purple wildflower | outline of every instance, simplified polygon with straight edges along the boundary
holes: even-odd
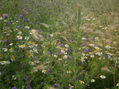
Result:
[[[32,89],[30,85],[28,84],[26,87],[26,89]]]
[[[84,46],[87,44],[83,43],[80,45]]]
[[[51,36],[49,35],[48,34],[48,38],[51,39]]]
[[[57,51],[57,54],[61,54],[61,52],[59,51]]]
[[[71,49],[68,49],[68,52],[71,52]]]
[[[31,12],[33,10],[29,8],[28,11]]]
[[[2,17],[5,18],[3,19],[8,18],[8,14],[4,13],[6,14],[2,14]]]
[[[54,85],[55,88],[59,88],[59,86],[56,82]]]
[[[68,56],[68,58],[71,58],[71,56]]]
[[[104,56],[105,59],[108,59],[108,54],[105,53]]]
[[[90,52],[90,49],[88,48],[83,50],[85,52]]]
[[[61,47],[64,47],[66,45],[63,43],[62,42]]]
[[[12,89],[18,89],[16,87],[12,87]]]
[[[60,42],[60,39],[57,39],[57,42]]]
[[[20,16],[18,17],[23,18],[24,16],[24,14],[20,14]]]
[[[95,38],[93,36],[92,40],[95,41]]]
[[[50,69],[46,69],[47,73],[51,72],[50,71]]]
[[[39,34],[41,31],[42,30],[38,30]]]
[[[40,16],[40,14],[37,15]]]
[[[49,56],[51,53],[49,50],[48,52]]]

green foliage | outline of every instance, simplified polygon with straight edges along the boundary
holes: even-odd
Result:
[[[118,89],[119,85],[119,74],[118,76],[119,70],[119,65],[118,52],[117,48],[111,44],[107,44],[106,40],[101,39],[106,36],[102,30],[108,29],[110,27],[107,25],[112,25],[114,24],[112,20],[108,20],[107,14],[116,12],[118,8],[118,0],[58,0],[1,0],[0,3],[0,63],[0,89],[12,89],[16,87],[18,89],[62,89]],[[87,33],[90,27],[97,31],[101,31],[103,35],[99,36],[93,32]],[[102,23],[97,23],[96,20],[100,22]]]

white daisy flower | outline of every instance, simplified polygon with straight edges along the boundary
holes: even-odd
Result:
[[[21,32],[20,30],[18,33],[19,35],[23,33]]]
[[[14,44],[12,43],[8,44],[11,46]]]
[[[22,38],[23,37],[19,35],[19,36],[16,37],[21,40]]]
[[[68,48],[70,46],[67,44],[65,44],[65,47]]]
[[[21,45],[18,46],[21,48],[25,48],[25,44]]]
[[[51,34],[50,33],[50,37],[53,37],[55,35]]]
[[[3,20],[2,16],[1,18],[0,16],[0,20]]]
[[[25,26],[26,29],[30,29],[30,27],[29,26]]]
[[[84,84],[85,82],[81,80],[79,80],[80,84]]]
[[[66,59],[69,57],[66,55],[64,55],[63,58]]]
[[[46,74],[48,72],[46,71],[48,70],[44,69],[43,68],[42,73]]]
[[[105,79],[107,77],[103,75],[100,75],[101,80],[102,79]]]
[[[5,64],[9,64],[11,62],[7,61],[0,61],[0,64],[3,64],[1,65]]]
[[[106,45],[105,48],[110,49],[112,47],[110,45]]]
[[[29,40],[29,36],[28,38],[26,35],[25,40]]]
[[[12,52],[15,50],[12,48],[10,48],[9,51]]]
[[[94,47],[96,45],[92,44],[89,44],[89,46]]]
[[[6,48],[2,48],[4,52],[7,52],[9,50]]]
[[[82,37],[84,38],[80,38],[85,41],[86,40],[88,39],[86,38]]]
[[[75,87],[70,84],[69,85],[69,89],[73,89],[71,88]]]
[[[116,86],[119,87],[119,83],[117,83]]]
[[[31,65],[35,65],[35,63],[31,61],[28,63]]]
[[[91,79],[92,84],[94,81],[95,83],[95,79]]]
[[[59,56],[55,55],[53,56],[56,58]]]

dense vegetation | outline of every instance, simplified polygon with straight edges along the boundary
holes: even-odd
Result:
[[[0,89],[119,89],[119,28],[119,0],[0,0]]]

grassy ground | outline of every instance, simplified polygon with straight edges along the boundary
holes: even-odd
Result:
[[[0,3],[0,64],[0,89],[119,89],[119,40],[118,42],[119,36],[119,0],[58,0],[1,0]]]

